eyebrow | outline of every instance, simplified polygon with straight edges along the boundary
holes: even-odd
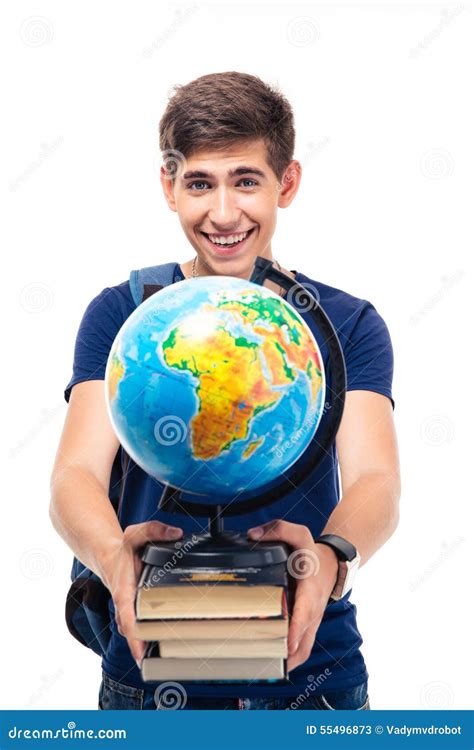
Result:
[[[241,166],[235,169],[230,169],[227,173],[229,177],[240,176],[248,174],[253,174],[262,177],[264,180],[266,177],[265,173],[257,167],[247,166]],[[203,178],[215,178],[215,176],[211,173],[199,170],[194,171],[189,171],[184,174],[182,178],[184,180],[194,178],[192,179]]]

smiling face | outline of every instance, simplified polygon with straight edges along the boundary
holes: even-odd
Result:
[[[173,183],[162,166],[161,181],[166,199],[171,210],[176,211],[185,234],[199,258],[200,275],[229,275],[249,279],[257,255],[272,259],[271,240],[276,227],[277,209],[288,206],[296,194],[301,178],[301,164],[293,159],[286,169],[281,184],[267,161],[267,150],[263,140],[240,143],[221,150],[200,150],[189,156]]]

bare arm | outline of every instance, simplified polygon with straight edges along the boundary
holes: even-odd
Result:
[[[347,392],[343,417],[336,439],[336,444],[341,472],[342,496],[324,528],[323,533],[333,533],[345,537],[354,544],[360,553],[362,565],[385,543],[397,527],[399,518],[399,501],[401,490],[399,459],[391,402],[386,396],[370,391],[356,390]]]
[[[89,381],[73,386],[68,411],[51,478],[51,493],[50,516],[55,528],[79,560],[99,576],[110,591],[113,599],[118,630],[124,636],[135,659],[139,662],[144,653],[144,642],[134,638],[134,599],[139,575],[143,565],[140,559],[140,550],[148,541],[178,539],[183,530],[154,521],[130,525],[123,533],[108,495],[111,469],[119,444],[112,427],[106,410],[103,381]]]
[[[114,433],[106,410],[103,379],[78,383],[72,388],[68,410],[51,477],[50,517],[55,528],[80,561],[94,572],[109,586],[112,561],[122,541],[123,533],[109,499],[108,492],[112,464],[120,443]]]
[[[322,533],[333,533],[344,537],[354,544],[361,556],[361,564],[367,561],[389,538],[398,524],[398,503],[400,495],[400,476],[398,452],[391,403],[385,395],[361,390],[347,392],[343,416],[336,438],[336,444],[341,472],[342,496],[329,518]],[[291,523],[277,518],[260,528],[249,530],[250,537],[262,541],[280,540],[303,552],[307,558],[308,574],[297,581],[296,599],[289,630],[289,670],[305,662],[309,657],[320,622],[337,577],[338,562],[335,554],[327,545],[315,544],[310,531],[306,526]]]

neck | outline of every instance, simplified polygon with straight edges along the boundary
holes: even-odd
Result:
[[[186,277],[187,275],[194,276],[205,276],[222,275],[217,272],[210,266],[202,260],[197,254],[192,261],[189,261],[181,266]],[[254,264],[253,264],[239,273],[227,274],[239,278],[244,280],[248,280],[253,272]],[[268,259],[278,268],[281,268],[279,262],[270,255]]]
[[[205,265],[205,270],[202,269],[202,262],[197,255],[194,259],[181,264],[181,269],[185,278],[193,278],[193,264],[195,263],[196,276],[205,276],[218,275],[212,269]],[[295,278],[295,274],[285,268],[282,268],[276,259],[275,260],[270,253],[269,258],[277,268],[291,278]],[[280,293],[280,287],[273,282],[266,280],[264,285],[278,294]],[[253,264],[252,267],[246,272],[242,274],[232,274],[235,276],[244,279],[249,279],[253,269]]]

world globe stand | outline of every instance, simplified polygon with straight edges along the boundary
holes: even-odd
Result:
[[[251,541],[238,532],[224,530],[224,518],[253,512],[277,501],[296,488],[313,473],[330,449],[337,433],[343,413],[346,387],[346,369],[342,349],[334,327],[316,298],[302,285],[275,268],[270,260],[257,256],[250,282],[262,285],[267,279],[292,292],[293,300],[298,300],[294,307],[298,312],[298,304],[311,317],[322,334],[328,350],[332,385],[325,404],[325,411],[329,416],[322,436],[317,431],[303,454],[291,468],[288,474],[283,475],[279,484],[249,499],[224,503],[218,501],[208,504],[182,500],[182,491],[169,484],[165,485],[158,508],[169,513],[184,513],[196,517],[208,516],[208,533],[185,537],[177,542],[151,542],[146,545],[141,560],[147,564],[161,568],[168,563],[177,566],[177,550],[179,567],[213,569],[248,567],[264,567],[286,562],[290,549],[288,545],[281,543]]]
[[[286,562],[290,549],[285,543],[260,543],[246,539],[240,532],[224,530],[224,508],[221,504],[213,506],[206,506],[209,517],[208,533],[183,538],[179,542],[170,543],[154,542],[148,543],[142,556],[144,562],[153,566],[162,567],[167,563],[176,564],[177,550],[179,550],[179,567],[213,569],[248,567],[261,567]],[[179,501],[180,491],[168,484],[164,490],[159,503],[159,509],[174,513],[184,506],[188,508],[190,504]],[[199,506],[201,516],[203,506]]]

